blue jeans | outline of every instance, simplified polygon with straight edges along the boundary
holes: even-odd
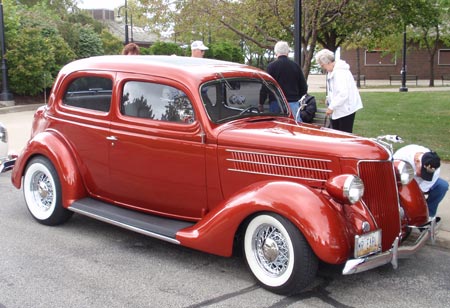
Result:
[[[281,110],[279,106],[277,101],[271,101],[269,104],[269,110],[271,113],[275,113],[277,114],[281,113]]]
[[[438,178],[438,179],[428,192],[427,204],[428,206],[429,212],[429,216],[436,216],[437,209],[439,204],[443,199],[446,193],[449,188],[449,183],[442,179],[443,178]]]
[[[290,107],[293,114],[294,119],[296,118],[297,114],[299,107],[299,102],[297,101],[293,102],[289,102]],[[297,119],[297,122],[302,122],[301,116],[299,112]]]

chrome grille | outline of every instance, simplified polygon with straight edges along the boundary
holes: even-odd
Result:
[[[332,160],[303,157],[280,155],[254,152],[226,150],[232,154],[231,158],[226,159],[233,164],[229,169],[231,171],[265,175],[298,179],[322,182],[326,182],[331,171],[328,165]]]
[[[363,199],[364,202],[371,212],[379,228],[382,228],[382,251],[390,249],[394,240],[400,234],[400,223],[397,186],[393,166],[391,161],[361,161],[358,166],[359,177],[363,180],[365,189]]]

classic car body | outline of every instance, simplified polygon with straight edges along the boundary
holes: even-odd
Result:
[[[0,124],[0,173],[8,171],[12,169],[14,165],[15,161],[15,155],[8,153],[8,132],[6,127],[1,123]]]
[[[280,88],[270,76],[261,70],[240,64],[204,59],[156,56],[104,56],[75,61],[63,68],[56,79],[48,103],[36,112],[30,141],[19,157],[12,174],[12,182],[18,188],[23,187],[26,203],[33,217],[41,223],[51,225],[63,223],[75,212],[174,243],[222,256],[229,256],[241,246],[250,270],[261,285],[274,292],[287,294],[299,291],[314,279],[319,260],[333,264],[345,264],[344,274],[356,273],[391,262],[396,267],[398,258],[410,255],[436,234],[437,220],[429,218],[425,199],[412,176],[412,168],[404,162],[392,160],[392,150],[386,143],[313,125],[295,122]],[[272,92],[281,112],[258,111],[259,94],[262,87]],[[416,242],[406,246],[401,243],[414,227],[422,231]]]

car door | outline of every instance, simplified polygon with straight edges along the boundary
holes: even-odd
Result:
[[[81,174],[87,189],[93,196],[100,196],[104,195],[109,184],[109,173],[108,158],[109,144],[106,138],[110,133],[110,110],[112,99],[112,91],[115,72],[84,71],[75,73],[68,77],[64,82],[62,87],[59,101],[56,105],[58,109],[57,116],[60,118],[54,122],[54,131],[58,132],[70,146],[78,165],[78,169]]]
[[[110,147],[110,181],[109,194],[113,200],[133,208],[184,219],[198,219],[205,213],[207,207],[205,169],[205,146],[202,140],[202,127],[196,119],[192,104],[185,91],[173,81],[162,79],[155,79],[148,76],[127,76],[119,74],[121,95],[116,118],[111,124]]]

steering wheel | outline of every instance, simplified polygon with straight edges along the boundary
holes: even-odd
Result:
[[[253,106],[250,106],[240,112],[239,115],[246,114],[244,113],[249,113],[255,111],[257,112],[255,113],[260,113],[260,111],[257,107]]]

